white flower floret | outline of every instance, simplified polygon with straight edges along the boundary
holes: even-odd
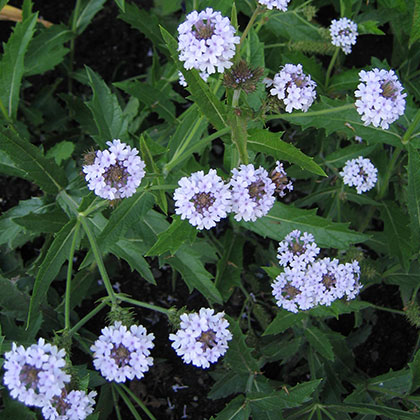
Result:
[[[89,189],[94,191],[96,195],[108,200],[112,200],[130,197],[134,194],[141,181],[145,174],[145,164],[138,155],[137,149],[133,148],[117,139],[107,142],[109,149],[102,151],[97,151],[93,163],[88,165],[83,166],[83,170]]]
[[[329,29],[333,45],[341,48],[345,54],[351,53],[351,47],[356,44],[356,39],[358,35],[357,28],[357,24],[349,19],[344,17],[337,20],[333,19]]]
[[[289,0],[258,0],[258,1],[261,5],[265,5],[269,10],[273,10],[271,9],[276,8],[282,11],[286,12],[287,11],[288,3],[291,1]]]
[[[280,265],[284,267],[289,266],[297,266],[301,268],[305,268],[307,264],[312,263],[317,255],[319,254],[320,249],[315,242],[313,235],[306,232],[303,233],[299,230],[292,230],[279,244],[277,257]]]
[[[316,83],[308,76],[303,73],[303,69],[301,64],[296,65],[290,64],[286,64],[274,77],[272,87],[270,90],[271,95],[275,96],[279,99],[283,101],[286,106],[286,112],[291,113],[293,109],[301,110],[305,113],[307,111],[314,101],[316,97]]]
[[[200,12],[194,11],[187,15],[186,21],[179,25],[178,30],[179,35],[178,40],[179,59],[184,62],[185,69],[189,70],[194,68],[201,72],[201,76],[205,78],[210,74],[217,72],[223,73],[225,69],[230,68],[233,64],[231,60],[235,54],[235,45],[239,43],[240,38],[234,35],[236,31],[234,27],[230,24],[229,18],[223,17],[219,11],[215,11],[211,8],[207,8]]]
[[[174,195],[176,214],[180,214],[182,220],[187,219],[191,224],[199,229],[209,229],[215,226],[217,222],[226,217],[231,207],[231,193],[228,187],[217,173],[215,169],[210,169],[209,173],[205,175],[203,171],[199,171],[192,173],[190,177],[184,177],[179,180],[179,187],[175,190]]]
[[[132,325],[129,329],[120,322],[115,322],[112,326],[106,327],[101,330],[101,334],[98,339],[91,347],[94,359],[94,365],[108,381],[124,382],[128,379],[136,378],[140,380],[153,364],[153,359],[150,355],[150,351],[154,346],[153,342],[154,336],[152,333],[148,334],[146,329],[141,325]]]
[[[376,69],[367,72],[363,70],[359,72],[359,77],[361,82],[357,87],[355,94],[356,100],[355,104],[357,111],[361,116],[362,120],[366,126],[371,124],[375,127],[381,126],[384,129],[388,129],[390,124],[398,119],[405,112],[405,98],[407,94],[402,92],[403,88],[394,71],[390,70]]]
[[[342,170],[339,174],[343,177],[343,183],[351,187],[356,187],[357,194],[361,194],[371,189],[375,186],[377,179],[377,170],[368,158],[364,158],[360,155],[359,157],[351,160],[348,160]]]
[[[77,390],[73,390],[69,393],[64,389],[61,396],[56,396],[45,405],[42,409],[42,414],[46,420],[85,420],[93,411],[93,406],[96,404],[94,399],[97,394],[94,390],[88,394],[84,391]]]
[[[13,343],[11,351],[5,353],[5,361],[3,367],[5,370],[4,379],[4,383],[10,391],[10,395],[26,405],[31,406],[42,407],[52,398],[60,395],[65,384],[70,381],[70,375],[66,374],[64,370],[65,366],[65,349],[58,349],[56,346],[46,343],[44,339],[40,338],[37,344],[32,345],[26,349]]]
[[[215,314],[213,309],[205,308],[201,308],[199,313],[193,313],[189,314],[185,313],[181,315],[180,329],[174,334],[169,334],[169,339],[173,341],[172,346],[179,357],[180,355],[186,364],[192,364],[198,367],[207,368],[225,354],[228,348],[228,341],[232,340],[232,335],[228,328],[230,323],[224,318],[224,312],[217,313]]]
[[[257,169],[251,164],[246,165],[240,165],[239,170],[235,167],[232,171],[233,174],[229,183],[232,193],[232,212],[236,213],[234,218],[238,221],[242,220],[247,221],[255,221],[256,219],[266,215],[270,210],[274,204],[275,200],[274,193],[277,187],[269,177],[267,171],[261,167]]]

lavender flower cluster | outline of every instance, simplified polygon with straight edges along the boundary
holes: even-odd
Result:
[[[274,192],[278,192],[282,198],[285,194],[285,190],[293,190],[293,185],[288,179],[281,163],[277,161],[276,167],[272,172],[270,177],[265,169],[260,167],[256,170],[253,164],[243,165],[233,169],[231,179],[226,184],[213,168],[206,174],[202,171],[195,172],[188,177],[183,177],[178,181],[179,186],[174,193],[176,213],[180,215],[182,220],[187,219],[191,224],[199,229],[209,229],[213,227],[223,218],[227,217],[228,213],[233,212],[235,220],[253,221],[267,214],[275,202]]]
[[[53,420],[57,419],[82,420],[93,412],[94,398],[97,393],[93,391],[88,394],[84,391],[76,390],[67,391],[66,385],[70,382],[70,375],[66,373],[65,367],[66,363],[65,358],[66,354],[64,350],[45,342],[44,338],[39,338],[38,343],[26,348],[12,344],[12,350],[5,353],[5,361],[3,366],[5,370],[4,379],[4,384],[9,388],[11,396],[26,405],[41,408],[44,418]]]
[[[298,230],[294,230],[286,236],[284,240],[279,244],[278,253],[279,264],[284,268],[284,272],[277,276],[272,286],[272,292],[278,306],[295,313],[301,310],[307,310],[318,305],[324,305],[329,306],[334,301],[342,298],[353,299],[358,293],[361,287],[359,282],[360,268],[357,260],[350,263],[342,264],[336,259],[325,258],[317,259],[320,249],[316,244],[313,235]]]
[[[377,170],[368,158],[364,158],[360,155],[358,158],[346,161],[344,168],[339,174],[343,177],[343,183],[351,187],[353,186],[356,187],[357,194],[361,194],[373,188],[376,183],[377,179]]]
[[[357,24],[349,19],[344,17],[337,20],[333,19],[329,29],[331,38],[331,41],[333,45],[341,48],[345,54],[351,53],[351,47],[356,44],[356,39],[358,35],[357,28]]]
[[[402,92],[403,88],[394,71],[375,68],[370,71],[360,70],[359,77],[361,82],[357,87],[355,94],[356,100],[355,104],[357,111],[361,116],[362,120],[366,126],[371,124],[375,127],[379,126],[383,129],[388,129],[390,124],[398,119],[405,112],[405,98],[407,94]]]

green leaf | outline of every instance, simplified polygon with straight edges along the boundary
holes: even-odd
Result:
[[[251,348],[247,345],[245,340],[246,336],[243,334],[238,322],[230,317],[229,319],[230,326],[229,328],[233,335],[232,339],[229,343],[229,348],[225,356],[224,361],[225,365],[231,368],[236,373],[242,372],[244,373],[253,374],[259,371],[259,362],[252,356],[253,348]]]
[[[73,22],[73,26],[77,35],[80,35],[86,28],[90,23],[94,17],[102,8],[106,0],[81,0],[79,10],[78,8],[78,13],[75,21],[74,11],[70,19],[71,22]]]
[[[254,222],[240,222],[240,225],[264,237],[268,237],[278,241],[283,240],[286,235],[295,229],[313,234],[316,242],[319,246],[329,248],[346,249],[352,244],[366,241],[369,236],[348,229],[348,224],[340,223],[336,223],[322,217],[316,215],[316,209],[307,210],[294,208],[292,205],[286,205],[280,202],[276,202],[268,215],[261,218]]]
[[[125,238],[119,240],[116,244],[112,244],[109,249],[110,252],[116,256],[125,260],[130,266],[131,270],[135,270],[147,281],[152,284],[156,285],[156,282],[148,264],[145,258],[142,256],[144,247],[133,241]]]
[[[44,214],[40,214],[30,213],[24,216],[13,218],[12,221],[17,224],[33,232],[38,233],[55,233],[62,229],[63,226],[68,222],[68,218],[64,212],[60,208],[56,208],[52,211]]]
[[[379,416],[385,416],[390,419],[407,420],[418,420],[418,414],[397,409],[380,405],[370,404],[360,404],[352,403],[354,404],[330,405],[323,405],[323,407],[329,411],[333,410],[337,412],[358,413],[363,414],[371,414]]]
[[[67,141],[62,141],[58,143],[57,143],[51,148],[47,151],[46,157],[49,158],[54,158],[55,162],[60,166],[61,162],[71,157],[72,153],[73,153],[75,148],[75,144],[71,142]]]
[[[139,9],[137,6],[131,3],[127,3],[125,6],[125,11],[119,14],[117,18],[121,19],[127,23],[133,28],[138,30],[144,34],[150,41],[152,41],[155,47],[165,54],[167,54],[161,34],[158,29],[159,27],[159,23],[158,19],[154,13],[150,13],[143,9]]]
[[[127,122],[123,117],[123,113],[117,99],[116,95],[112,94],[110,90],[103,80],[92,70],[89,67],[85,66],[90,85],[92,89],[93,93],[91,101],[85,102],[88,108],[91,110],[98,132],[98,136],[93,136],[98,145],[103,148],[106,148],[106,142],[125,137],[127,130]]]
[[[33,36],[37,18],[37,14],[31,14],[21,22],[17,23],[12,34],[6,44],[3,45],[3,55],[0,64],[0,101],[5,109],[9,118],[16,119],[16,115],[18,106],[21,83],[24,72],[24,58],[29,44]]]
[[[301,312],[297,313],[293,313],[285,310],[281,310],[277,314],[275,318],[267,328],[262,335],[267,335],[278,334],[283,332],[292,326],[299,322],[306,317],[305,313]]]
[[[115,2],[118,6],[122,12],[125,12],[125,0],[115,0]]]
[[[70,249],[76,227],[76,219],[72,219],[59,231],[49,248],[47,254],[42,262],[36,277],[30,303],[27,325],[29,326],[39,309],[46,296],[48,290],[52,282],[59,272],[63,264],[69,256]]]
[[[358,23],[357,30],[359,34],[360,35],[364,34],[385,35],[385,34],[382,30],[378,28],[378,24],[380,26],[380,22],[373,20],[369,20]]]
[[[191,292],[195,287],[209,302],[215,302],[222,304],[223,300],[220,294],[212,280],[213,276],[206,270],[198,255],[199,249],[196,251],[189,246],[182,245],[177,251],[174,257],[169,258],[167,261],[172,267],[174,269],[179,272]]]
[[[378,145],[373,145],[369,146],[358,144],[355,144],[342,148],[330,154],[325,157],[324,161],[326,165],[341,169],[344,165],[346,161],[361,156],[366,157],[376,149]]]
[[[62,61],[64,57],[70,50],[63,45],[73,37],[73,33],[64,25],[54,25],[49,28],[44,30],[38,35],[33,38],[29,45],[28,51],[24,60],[24,73],[25,77],[37,74],[40,74],[52,69]]]
[[[412,16],[412,24],[410,33],[409,44],[409,49],[419,38],[420,40],[420,0],[414,0],[414,8]]]
[[[129,228],[131,226],[142,221],[142,219],[145,215],[153,206],[154,202],[154,198],[152,194],[141,190],[132,196],[132,197],[124,199],[113,212],[107,224],[101,233],[98,238],[98,244],[102,252],[106,252],[112,244],[116,243],[125,233]]]
[[[412,245],[410,241],[410,229],[407,222],[408,222],[407,217],[403,209],[394,202],[383,201],[380,210],[381,216],[384,223],[384,232],[386,236],[389,251],[391,255],[397,257],[400,263],[405,269],[407,271],[409,266],[409,262],[412,252]]]
[[[246,386],[249,380],[249,373],[242,372],[238,373],[230,370],[223,374],[213,385],[207,397],[214,400],[221,398],[225,398],[230,395],[237,393],[243,392],[246,390]]]
[[[247,143],[249,149],[254,151],[268,154],[279,160],[285,160],[318,175],[327,176],[321,167],[313,161],[313,158],[306,155],[293,145],[289,143],[287,143],[280,139],[282,133],[273,133],[267,130],[259,129],[252,129],[248,131],[249,137]]]
[[[168,31],[161,27],[161,32],[170,52],[172,58],[177,66],[178,70],[182,72],[188,85],[188,89],[194,102],[198,105],[202,113],[206,116],[216,129],[221,130],[227,126],[226,116],[227,112],[225,106],[214,94],[209,87],[201,78],[199,74],[196,70],[187,71],[179,61],[178,59],[177,42]]]
[[[0,128],[0,138],[1,142],[0,147],[8,154],[11,159],[20,169],[25,171],[28,175],[27,179],[31,180],[47,193],[56,194],[67,185],[67,180],[64,171],[60,168],[52,161],[43,156],[39,149],[10,130]]]
[[[158,240],[146,254],[146,256],[159,256],[169,251],[171,254],[175,254],[179,247],[187,241],[191,245],[194,241],[197,234],[197,228],[186,222],[181,220],[180,216],[173,216],[173,220],[167,231],[158,234]]]
[[[0,150],[0,173],[5,175],[14,176],[21,178],[26,179],[28,174],[23,170],[16,166],[16,165],[6,153],[2,150]]]
[[[395,131],[395,124],[388,130],[384,130],[380,127],[364,126],[363,122],[358,114],[354,105],[354,99],[348,97],[346,101],[335,99],[330,99],[321,95],[321,101],[313,105],[308,112],[295,112],[291,114],[281,114],[280,118],[294,124],[300,125],[305,129],[309,127],[324,128],[327,135],[336,132],[341,132],[346,134],[348,138],[352,138],[356,135],[360,136],[364,140],[369,144],[383,143],[390,144],[397,147],[401,147],[401,138]],[[270,119],[276,118],[271,115]]]
[[[249,420],[250,416],[250,408],[247,404],[243,395],[239,395],[229,402],[223,410],[219,413],[217,415],[213,420]]]
[[[334,354],[332,346],[329,340],[327,335],[325,334],[319,329],[315,327],[308,327],[310,328],[305,328],[304,332],[305,336],[312,347],[321,355],[327,359],[333,361],[334,359]]]
[[[175,107],[166,94],[160,90],[145,82],[136,80],[134,81],[127,81],[115,83],[113,85],[139,100],[143,104],[149,107],[150,111],[155,112],[163,119],[172,124],[177,126],[177,120],[175,117]]]
[[[18,288],[15,281],[10,280],[0,276],[0,287],[1,291],[0,298],[0,309],[1,313],[5,314],[12,317],[13,319],[17,319],[23,322],[27,316],[29,300],[29,296],[24,293],[20,290]]]
[[[410,218],[411,242],[418,250],[420,243],[420,170],[419,172],[420,164],[420,154],[415,148],[409,145],[408,150],[408,165],[407,169],[408,175],[407,200],[407,206]]]
[[[412,362],[408,363],[409,369],[410,367],[411,380],[411,384],[409,392],[412,393],[417,390],[420,386],[420,350],[418,350],[414,357]]]

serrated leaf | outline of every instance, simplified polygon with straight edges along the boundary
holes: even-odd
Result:
[[[28,175],[25,171],[16,166],[16,165],[8,155],[2,150],[0,150],[0,174],[19,177],[20,178],[26,179]]]
[[[225,365],[229,367],[234,371],[238,373],[241,372],[252,374],[259,371],[259,364],[252,354],[253,349],[246,344],[245,337],[240,327],[238,322],[230,318],[229,319],[230,326],[229,328],[233,335],[232,339],[229,343],[229,348],[225,356],[224,361]]]
[[[412,245],[410,241],[410,230],[407,223],[407,217],[404,211],[394,202],[382,201],[382,205],[380,208],[381,216],[384,223],[384,230],[390,255],[395,256],[407,271],[409,267],[409,262],[412,252]]]
[[[89,67],[85,66],[91,89],[92,88],[93,94],[92,98],[89,102],[85,102],[87,106],[91,111],[99,134],[93,138],[101,148],[106,148],[106,142],[125,137],[127,130],[127,122],[123,117],[123,113],[117,99],[116,95],[112,94],[110,90],[103,80],[91,69]]]
[[[280,138],[283,133],[273,133],[267,130],[259,129],[252,129],[248,131],[249,137],[247,143],[249,149],[254,151],[268,154],[279,160],[285,160],[318,175],[325,176],[326,175],[322,168],[310,157],[306,155],[293,145],[285,142]]]
[[[326,334],[319,329],[315,327],[308,327],[310,328],[305,328],[304,332],[305,336],[310,344],[314,349],[314,350],[327,359],[333,361],[334,359],[334,352],[331,344]]]
[[[56,194],[63,189],[67,184],[67,180],[64,171],[60,168],[52,161],[43,156],[40,150],[30,143],[20,137],[11,130],[0,128],[0,137],[1,141],[0,148],[6,152],[14,163],[28,174],[26,178],[31,180],[47,193]]]
[[[0,100],[7,112],[10,118],[15,119],[18,107],[20,89],[22,79],[24,72],[24,58],[29,44],[33,36],[37,19],[37,13],[27,17],[21,22],[17,23],[12,34],[7,42],[3,47],[3,54],[0,63]]]
[[[29,45],[28,51],[24,60],[24,73],[25,77],[37,74],[40,74],[52,69],[62,61],[64,57],[70,50],[63,45],[73,37],[73,33],[64,25],[54,25],[49,28],[44,30],[38,35],[33,38]]]
[[[27,323],[28,327],[30,325],[35,315],[39,310],[41,304],[44,300],[48,290],[52,282],[55,278],[69,255],[71,245],[76,229],[76,219],[72,219],[60,230],[54,239],[44,259],[41,264],[37,275],[35,281],[31,298]]]
[[[281,310],[277,314],[275,318],[270,324],[264,332],[263,335],[267,335],[278,334],[285,331],[292,326],[299,322],[307,316],[303,312],[297,313],[293,313],[285,310]]]
[[[301,126],[305,129],[309,127],[324,128],[327,135],[336,132],[341,132],[346,134],[348,138],[352,138],[356,135],[360,136],[364,140],[369,144],[383,143],[392,145],[397,147],[401,147],[401,136],[394,132],[395,128],[391,125],[390,130],[384,130],[380,127],[364,126],[363,122],[354,105],[354,99],[348,97],[346,101],[335,99],[330,99],[321,95],[321,101],[315,104],[306,112],[294,112],[290,114],[281,114],[282,119]],[[273,115],[270,119],[275,119]]]
[[[213,385],[210,391],[207,396],[208,398],[213,400],[226,397],[235,393],[244,392],[247,384],[249,380],[249,373],[242,372],[238,373],[230,370],[222,375]]]
[[[136,81],[129,81],[114,83],[113,85],[139,100],[143,104],[150,108],[150,112],[156,112],[161,118],[174,125],[177,125],[178,121],[175,117],[175,107],[166,94],[158,89],[147,83],[142,81],[134,80]]]
[[[178,70],[182,72],[186,81],[193,100],[200,109],[202,113],[206,116],[216,129],[221,130],[227,126],[226,116],[227,112],[224,105],[214,94],[209,87],[201,78],[199,74],[196,70],[187,71],[179,61],[176,41],[168,31],[161,27],[162,36],[166,43],[172,58],[177,66]]]
[[[147,192],[141,190],[132,196],[132,197],[124,199],[113,212],[107,224],[97,239],[102,252],[106,252],[112,244],[118,241],[124,234],[131,225],[141,222],[145,214],[153,207],[154,201],[153,195]]]
[[[245,398],[243,395],[239,395],[229,402],[223,410],[219,413],[217,415],[213,420],[249,420],[250,413],[250,409],[245,400]]]
[[[27,315],[29,300],[29,296],[18,289],[15,282],[0,276],[0,312],[7,315],[19,320],[24,321]]]
[[[146,260],[143,256],[143,247],[138,245],[137,243],[124,238],[119,240],[116,244],[112,244],[109,249],[110,252],[116,256],[125,260],[129,264],[131,269],[136,271],[147,281],[152,284],[156,285],[156,282],[148,264]]]
[[[408,364],[410,371],[411,377],[411,381],[410,388],[409,392],[412,393],[417,390],[420,386],[420,350],[418,350],[414,357],[412,362]]]
[[[414,413],[380,405],[370,404],[362,404],[352,403],[354,404],[330,405],[323,405],[323,407],[329,411],[344,412],[350,413],[371,414],[379,416],[383,415],[390,419],[407,420],[418,420],[418,413]]]
[[[191,247],[184,245],[182,245],[177,251],[174,256],[168,259],[167,261],[175,270],[179,272],[190,290],[197,289],[209,302],[216,302],[221,304],[223,300],[212,279],[214,277],[205,269],[204,265]]]
[[[408,165],[407,169],[408,175],[407,200],[407,206],[410,218],[411,240],[413,245],[418,249],[420,242],[420,170],[419,172],[420,164],[420,154],[415,148],[409,145],[408,150]]]
[[[17,224],[24,227],[24,228],[36,233],[56,233],[62,229],[64,225],[68,222],[68,218],[64,212],[60,208],[56,208],[49,212],[44,214],[40,214],[30,213],[24,216],[13,218],[12,221]]]
[[[359,35],[366,34],[385,35],[385,33],[380,29],[377,26],[381,24],[377,21],[371,20],[368,20],[358,23],[357,28]]]
[[[115,2],[118,6],[122,12],[125,12],[125,0],[115,0]]]
[[[54,158],[55,162],[59,165],[60,165],[62,161],[67,159],[70,158],[75,148],[75,144],[69,141],[61,141],[48,150],[46,156],[48,158]]]
[[[316,242],[319,246],[329,248],[346,249],[352,244],[367,241],[368,235],[362,234],[348,229],[348,224],[340,223],[336,223],[322,217],[316,215],[316,210],[313,209],[309,210],[295,208],[290,205],[286,205],[280,202],[276,202],[268,215],[261,218],[254,222],[239,222],[242,226],[264,237],[268,237],[281,242],[287,234],[296,229],[313,234]]]
[[[159,256],[169,251],[172,255],[180,248],[179,247],[186,242],[192,244],[197,234],[197,229],[190,224],[184,221],[183,222],[179,216],[173,216],[173,220],[167,231],[158,234],[158,240],[146,254],[146,256]]]
[[[75,29],[78,36],[86,29],[86,28],[90,23],[94,17],[102,8],[106,0],[81,0],[76,19],[75,23],[74,21],[74,11],[69,21],[74,22]]]

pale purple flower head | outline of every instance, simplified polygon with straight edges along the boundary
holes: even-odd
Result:
[[[235,214],[235,220],[254,221],[258,218],[266,215],[270,210],[274,204],[275,200],[274,193],[277,187],[269,177],[267,171],[261,167],[257,169],[251,164],[247,165],[241,165],[238,170],[236,167],[232,171],[233,174],[229,183],[232,193],[232,210]]]
[[[351,47],[356,44],[356,39],[358,34],[357,29],[357,24],[349,19],[344,17],[337,20],[333,19],[329,29],[331,37],[331,41],[333,45],[341,48],[345,54],[351,53]]]
[[[301,64],[296,65],[290,64],[286,64],[274,77],[270,91],[271,95],[276,96],[278,99],[283,101],[286,106],[286,112],[291,113],[293,109],[301,110],[305,113],[307,111],[314,101],[316,97],[316,83],[312,80],[310,76],[304,74]]]
[[[232,335],[228,328],[230,323],[224,318],[224,312],[217,313],[215,314],[213,309],[205,308],[201,308],[199,313],[182,314],[180,327],[176,334],[170,334],[169,339],[173,341],[172,346],[186,364],[192,364],[198,367],[208,368],[211,363],[215,363],[220,357],[224,355],[228,348],[228,341],[232,340]]]
[[[93,407],[95,404],[94,398],[97,394],[94,390],[88,394],[84,391],[74,390],[68,393],[64,389],[62,395],[54,397],[42,408],[42,414],[46,420],[85,420],[93,411]]]
[[[182,220],[187,219],[191,224],[199,229],[209,229],[215,226],[217,222],[226,217],[231,208],[231,193],[228,187],[217,173],[215,169],[210,169],[209,173],[205,175],[203,171],[199,171],[192,173],[190,177],[184,177],[179,180],[179,187],[175,190],[174,195],[176,214],[180,214]]]
[[[273,10],[271,9],[276,8],[284,12],[288,11],[287,10],[288,4],[290,1],[291,0],[258,0],[258,1],[261,5],[265,5],[269,10]]]
[[[287,266],[305,268],[310,263],[314,261],[320,250],[315,241],[313,235],[306,232],[301,233],[301,230],[293,230],[279,244],[277,257],[281,266],[285,267]]]
[[[111,326],[103,328],[99,337],[91,347],[94,359],[94,365],[108,381],[124,382],[128,379],[136,378],[140,380],[153,364],[153,359],[150,355],[150,351],[154,346],[153,342],[154,336],[152,333],[148,334],[145,328],[141,325],[132,325],[129,329],[120,322],[116,322]]]
[[[135,192],[145,174],[145,164],[138,155],[137,149],[133,148],[117,139],[112,141],[108,141],[109,149],[102,151],[97,151],[93,163],[82,167],[89,189],[94,191],[96,195],[108,200],[114,200],[132,196]]]
[[[375,127],[380,127],[383,129],[388,129],[390,124],[398,119],[405,112],[405,98],[407,94],[402,92],[403,88],[394,71],[375,68],[369,71],[360,70],[359,77],[361,82],[358,86],[354,96],[358,98],[355,103],[356,108],[366,126],[371,124]]]
[[[343,183],[351,187],[356,187],[357,194],[361,194],[371,189],[375,186],[377,179],[377,170],[368,158],[364,158],[360,155],[359,157],[351,160],[348,160],[342,170],[339,174],[343,177]]]
[[[271,180],[273,181],[276,186],[276,193],[281,197],[285,197],[287,189],[290,193],[293,189],[293,185],[292,180],[288,179],[287,174],[283,167],[283,165],[280,161],[276,161],[276,166],[270,175]]]
[[[28,406],[42,407],[52,398],[60,395],[65,384],[70,381],[70,375],[65,373],[65,349],[59,349],[55,346],[45,342],[41,337],[36,345],[34,344],[27,348],[17,345],[13,342],[11,351],[5,353],[5,361],[3,367],[5,370],[4,379],[4,383],[10,391],[11,396]]]
[[[233,64],[231,60],[235,54],[235,45],[239,43],[240,38],[234,35],[236,31],[234,27],[230,24],[229,18],[223,17],[219,11],[215,11],[211,8],[207,8],[200,12],[194,11],[187,15],[186,21],[179,25],[178,30],[178,42],[179,60],[184,62],[185,69],[189,70],[194,68],[198,70],[204,78],[217,71],[223,73],[225,69],[230,68]]]

